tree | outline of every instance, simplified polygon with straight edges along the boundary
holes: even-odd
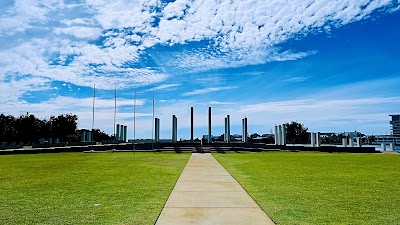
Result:
[[[27,112],[26,114],[23,114],[16,118],[14,127],[16,132],[16,136],[15,140],[19,142],[32,143],[33,143],[37,142],[40,138],[40,132],[39,134],[40,128],[41,120],[37,118],[36,117],[36,116]]]
[[[218,137],[215,141],[224,141],[225,139],[225,135],[223,134],[219,136]]]
[[[0,142],[23,142],[27,144],[32,143],[38,143],[40,138],[59,138],[59,142],[78,142],[80,139],[80,132],[77,128],[77,124],[78,116],[71,114],[63,114],[56,116],[52,116],[48,119],[39,119],[34,114],[27,113],[23,114],[16,118],[11,115],[0,114]],[[113,137],[98,129],[93,130],[94,141],[108,140]]]
[[[15,125],[15,117],[11,115],[0,114],[0,141],[3,142],[14,141],[16,140]]]
[[[44,120],[40,120],[39,125],[39,134],[40,138],[48,138],[52,137],[52,129],[50,121],[46,119],[42,119]]]
[[[286,128],[286,135],[287,143],[292,144],[307,144],[309,139],[308,134],[308,128],[304,126],[304,124],[299,123],[296,121],[292,121],[290,124],[288,123],[285,124]]]
[[[250,138],[253,138],[251,139],[256,138],[261,136],[257,133],[254,133],[250,135]]]
[[[58,116],[57,117],[53,116],[50,117],[49,121],[52,132],[52,136],[55,138],[59,138],[60,142],[65,142],[72,141],[70,137],[72,136],[70,135],[75,135],[75,133],[77,129],[77,123],[78,117],[77,115],[69,114],[62,114]]]
[[[103,131],[102,131],[99,129],[95,129],[91,132],[93,132],[93,138],[95,142],[99,142],[103,140],[112,140],[112,137]]]
[[[269,144],[273,144],[275,140],[274,139],[272,135],[270,136],[263,137],[262,142],[262,143]]]
[[[368,144],[373,144],[374,143],[376,138],[375,137],[374,135],[370,135],[369,137],[368,135]]]

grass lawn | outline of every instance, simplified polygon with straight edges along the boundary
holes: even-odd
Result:
[[[95,154],[73,153],[60,153],[58,154],[49,154],[0,156],[0,224],[154,224],[178,178],[191,154],[159,153],[105,153]],[[101,204],[95,207],[94,204]]]
[[[268,153],[258,153],[238,154],[234,153],[222,154],[212,154],[220,162],[249,193],[271,218],[278,224],[400,224],[400,155],[378,154],[345,154],[311,153],[272,152]]]

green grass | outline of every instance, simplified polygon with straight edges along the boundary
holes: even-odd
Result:
[[[155,153],[109,153],[95,154],[73,153],[22,155],[0,156],[0,224],[154,224],[179,176],[191,154]],[[94,204],[101,204],[95,208]]]
[[[213,154],[218,161],[225,167],[277,224],[400,224],[400,156],[385,154],[343,154],[271,152],[272,153],[224,154]]]

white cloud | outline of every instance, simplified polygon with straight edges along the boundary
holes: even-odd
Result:
[[[135,51],[130,48],[122,48],[102,49],[95,45],[78,42],[66,41],[62,39],[53,41],[42,39],[34,39],[16,47],[6,50],[0,51],[0,75],[11,74],[16,74],[20,76],[27,74],[40,77],[45,77],[53,81],[58,81],[71,83],[80,86],[86,86],[90,87],[95,83],[100,89],[113,89],[116,84],[121,88],[125,88],[133,86],[141,86],[148,85],[164,81],[169,76],[155,70],[144,68],[127,68],[118,66],[125,61],[124,57],[129,58],[136,58]],[[69,54],[75,55],[74,61],[67,65],[52,65],[52,61],[57,60],[64,64]],[[59,57],[47,59],[46,55],[59,55]],[[18,64],[13,62],[19,62]]]
[[[59,97],[54,98],[50,99],[45,103],[60,109],[62,108],[66,108],[70,109],[74,107],[81,108],[92,108],[93,100],[93,98],[76,98],[59,96]],[[108,99],[96,98],[95,101],[95,108],[98,109],[106,109],[113,108],[114,106],[114,99]],[[117,102],[117,107],[126,106],[133,106],[134,102],[132,99],[124,99],[118,98],[116,104]],[[144,104],[145,100],[141,99],[137,99],[136,101],[136,105],[139,106]]]
[[[273,113],[291,113],[306,112],[306,111],[315,113],[315,110],[322,110],[327,113],[330,111],[333,115],[332,111],[340,111],[344,108],[346,109],[342,113],[346,111],[355,111],[350,109],[356,109],[359,107],[364,107],[366,106],[371,107],[371,105],[390,103],[400,103],[400,97],[389,97],[387,98],[368,98],[328,100],[312,99],[308,99],[288,101],[284,101],[263,103],[258,103],[258,104],[242,106],[239,112],[246,113],[270,112]],[[337,115],[336,113],[335,117],[343,116],[343,114]]]
[[[149,89],[149,91],[165,90],[166,89],[170,90],[171,88],[175,88],[181,85],[182,84],[164,84],[157,86],[153,88]]]
[[[76,27],[59,28],[55,28],[54,31],[56,34],[60,34],[69,35],[73,36],[77,38],[87,39],[91,39],[98,38],[101,34],[102,30],[98,28],[83,27],[75,26]]]
[[[212,105],[231,105],[236,103],[230,102],[225,102],[215,101],[211,101],[207,104]]]
[[[295,77],[291,77],[283,80],[285,82],[302,82],[307,80],[311,77],[305,76],[293,76]]]
[[[182,95],[184,96],[188,96],[204,94],[212,92],[215,92],[224,90],[228,90],[238,88],[234,86],[222,86],[220,87],[211,87],[200,89],[195,90],[190,92],[183,93]]]
[[[6,82],[0,82],[0,103],[3,104],[2,109],[3,110],[7,111],[9,102],[18,101],[25,93],[29,92],[47,90],[51,89],[51,86],[49,84],[50,80],[48,78],[40,77],[32,77],[26,76],[28,77],[23,77],[16,79],[12,78]]]
[[[6,10],[6,14],[0,18],[0,36],[5,35],[12,35],[18,32],[22,32],[28,29],[33,27],[32,23],[41,23],[48,20],[47,14],[55,8],[51,7],[59,2],[56,0],[47,0],[40,2],[41,1],[31,0],[27,1],[21,0],[15,0],[14,5]]]
[[[93,21],[91,19],[87,18],[77,18],[73,19],[66,19],[59,21],[62,23],[68,25],[66,26],[79,25],[89,25],[93,24]]]
[[[238,52],[220,53],[218,51],[200,50],[178,53],[173,58],[173,60],[168,61],[166,65],[180,68],[184,70],[188,73],[202,72],[214,69],[233,68],[241,67],[249,65],[256,65],[274,61],[292,61],[312,55],[316,54],[316,51],[303,52],[293,53],[289,51],[279,52],[278,49],[272,48],[266,49],[261,47],[257,50],[244,52],[236,51]]]
[[[126,63],[140,61],[142,51],[157,44],[168,45],[181,44],[205,40],[209,42],[208,47],[177,54],[166,65],[176,65],[187,71],[202,71],[212,69],[247,66],[273,61],[295,60],[316,53],[311,51],[295,53],[275,48],[274,46],[300,34],[301,35],[323,29],[330,25],[339,26],[363,19],[376,9],[395,10],[398,6],[395,1],[385,0],[372,0],[354,1],[350,0],[330,1],[293,0],[284,2],[256,0],[252,1],[181,0],[165,3],[158,0],[140,0],[131,2],[107,0],[88,0],[83,4],[68,4],[60,0],[32,0],[26,1],[16,0],[14,4],[0,20],[0,35],[10,35],[30,29],[50,29],[57,34],[63,34],[82,39],[92,39],[97,37],[104,31],[104,47],[84,42],[76,42],[66,39],[46,40],[32,39],[2,53],[7,55],[11,54],[14,60],[1,58],[0,63],[9,68],[18,59],[22,59],[22,68],[3,70],[3,74],[17,72],[23,75],[28,74],[46,73],[51,70],[71,76],[71,80],[76,80],[80,74],[93,74],[97,79],[115,69],[122,74],[126,72]],[[63,67],[50,65],[46,58],[55,57],[61,62],[72,61]],[[153,79],[158,83],[162,78],[144,79],[144,85],[151,84]],[[89,65],[100,65],[101,74]],[[70,17],[71,10],[79,12],[77,17]],[[60,26],[52,22],[58,20],[64,26]],[[127,42],[128,40],[136,42],[134,44]],[[91,82],[80,82],[85,85]],[[54,75],[51,79],[58,79]]]

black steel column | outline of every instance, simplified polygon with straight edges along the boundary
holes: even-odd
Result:
[[[191,143],[195,142],[194,141],[194,110],[192,106],[191,108]]]
[[[211,143],[211,121],[212,120],[211,115],[211,107],[209,107],[209,112],[208,119],[209,119],[208,124],[209,128],[208,126],[208,143]]]
[[[230,115],[227,115],[227,140],[226,138],[228,144],[229,142],[230,144]]]

